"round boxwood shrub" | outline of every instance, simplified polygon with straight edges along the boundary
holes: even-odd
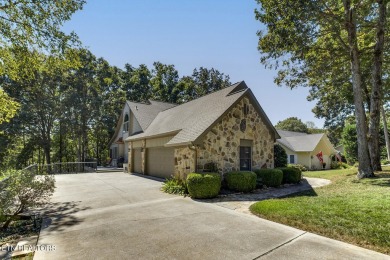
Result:
[[[219,193],[221,186],[221,178],[220,174],[216,173],[207,173],[203,174],[197,173],[190,173],[187,177],[187,186],[189,194],[192,198],[197,199],[201,199],[212,198],[216,197]]]
[[[225,177],[227,185],[230,190],[233,190],[241,192],[249,192],[255,189],[256,187],[256,175],[254,172],[246,171],[248,172],[242,171],[240,172],[231,172],[227,173]]]
[[[302,173],[300,169],[291,167],[285,167],[283,168],[279,168],[283,173],[283,183],[299,183],[301,180]]]
[[[257,176],[258,179],[261,179],[262,183],[268,187],[277,187],[281,185],[282,183],[283,177],[283,173],[281,170],[277,169],[257,169],[259,170],[255,170],[255,172]]]

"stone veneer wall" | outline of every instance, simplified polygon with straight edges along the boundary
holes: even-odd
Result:
[[[273,136],[247,97],[245,97],[223,117],[223,119],[212,128],[206,135],[203,140],[203,147],[199,148],[197,154],[197,171],[202,171],[205,164],[212,162],[217,163],[219,172],[223,174],[230,171],[240,170],[239,163],[239,148],[241,139],[253,140],[252,149],[252,169],[258,169],[263,167],[274,168],[274,153],[273,149],[274,145],[274,140]],[[246,120],[246,127],[245,131],[241,131],[240,126],[242,118]],[[244,104],[248,106],[248,112],[245,116],[243,110]]]
[[[191,149],[188,147],[179,147],[181,148],[176,148],[174,152],[175,164],[175,176],[181,179],[185,179],[186,178],[188,173],[196,172],[195,167],[195,160],[196,162],[195,154],[195,150]]]

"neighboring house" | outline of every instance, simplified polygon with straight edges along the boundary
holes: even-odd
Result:
[[[116,141],[123,137],[124,143],[124,149],[128,151],[128,171],[166,178],[174,176],[184,179],[189,172],[204,172],[210,163],[215,164],[219,172],[224,173],[231,171],[250,170],[263,167],[272,168],[274,164],[273,151],[273,144],[279,136],[251,91],[243,81],[229,87],[183,104],[176,106],[170,104],[162,103],[170,107],[165,109],[161,108],[159,112],[153,107],[161,102],[150,101],[150,104],[140,104],[128,102],[129,108],[128,113],[133,119],[133,124],[139,124],[138,132],[129,132],[129,137],[118,136],[120,126],[124,123],[123,115],[118,124],[115,138],[111,139]],[[111,147],[115,148],[115,142],[111,141]]]
[[[119,162],[123,160],[123,167],[126,172],[128,169],[128,143],[125,142],[125,139],[132,135],[138,134],[143,132],[147,128],[158,113],[167,109],[174,107],[176,105],[163,102],[155,101],[150,101],[147,103],[139,103],[135,102],[127,101],[123,108],[119,119],[117,125],[114,135],[111,139],[109,143],[110,151],[110,157],[111,159],[110,166],[118,167],[118,166],[122,167]]]
[[[310,134],[288,131],[281,130],[277,130],[277,131],[281,138],[276,140],[276,143],[280,144],[285,150],[287,154],[288,164],[300,164],[305,166],[309,169],[317,170],[322,168],[320,161],[316,155],[322,151],[323,160],[326,164],[325,168],[329,170],[331,163],[331,155],[333,155],[337,152],[328,138],[325,134]]]

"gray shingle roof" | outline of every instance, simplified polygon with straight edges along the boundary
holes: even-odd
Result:
[[[291,131],[281,130],[277,129],[278,134],[282,137],[287,137],[300,136],[304,136],[309,134],[299,132],[295,132]]]
[[[170,133],[177,133],[166,145],[171,146],[182,144],[187,144],[195,141],[207,130],[227,111],[242,97],[246,94],[251,92],[244,82],[242,81],[224,89],[212,93],[202,97],[164,111],[160,112],[147,129],[143,133],[129,137],[127,140],[132,140],[141,139],[147,137],[157,136]],[[263,115],[269,123],[270,127],[274,129],[268,119],[260,107],[260,109]]]
[[[145,131],[158,114],[158,113],[176,106],[175,104],[168,103],[157,101],[149,100],[149,103],[140,103],[136,102],[128,101],[127,102],[130,108],[141,127],[143,131]]]
[[[310,152],[314,150],[322,138],[325,134],[321,133],[322,134],[309,134],[289,131],[279,130],[277,130],[277,131],[281,137],[281,139],[277,139],[276,141],[281,144],[296,152]]]

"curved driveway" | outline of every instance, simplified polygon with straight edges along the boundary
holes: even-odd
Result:
[[[256,259],[260,258],[269,259],[390,259],[388,256],[272,222],[253,216],[208,203],[195,201],[187,198],[165,194],[160,191],[161,182],[154,180],[118,172],[107,172],[56,176],[56,190],[51,203],[45,213],[46,217],[40,235],[34,259]]]

